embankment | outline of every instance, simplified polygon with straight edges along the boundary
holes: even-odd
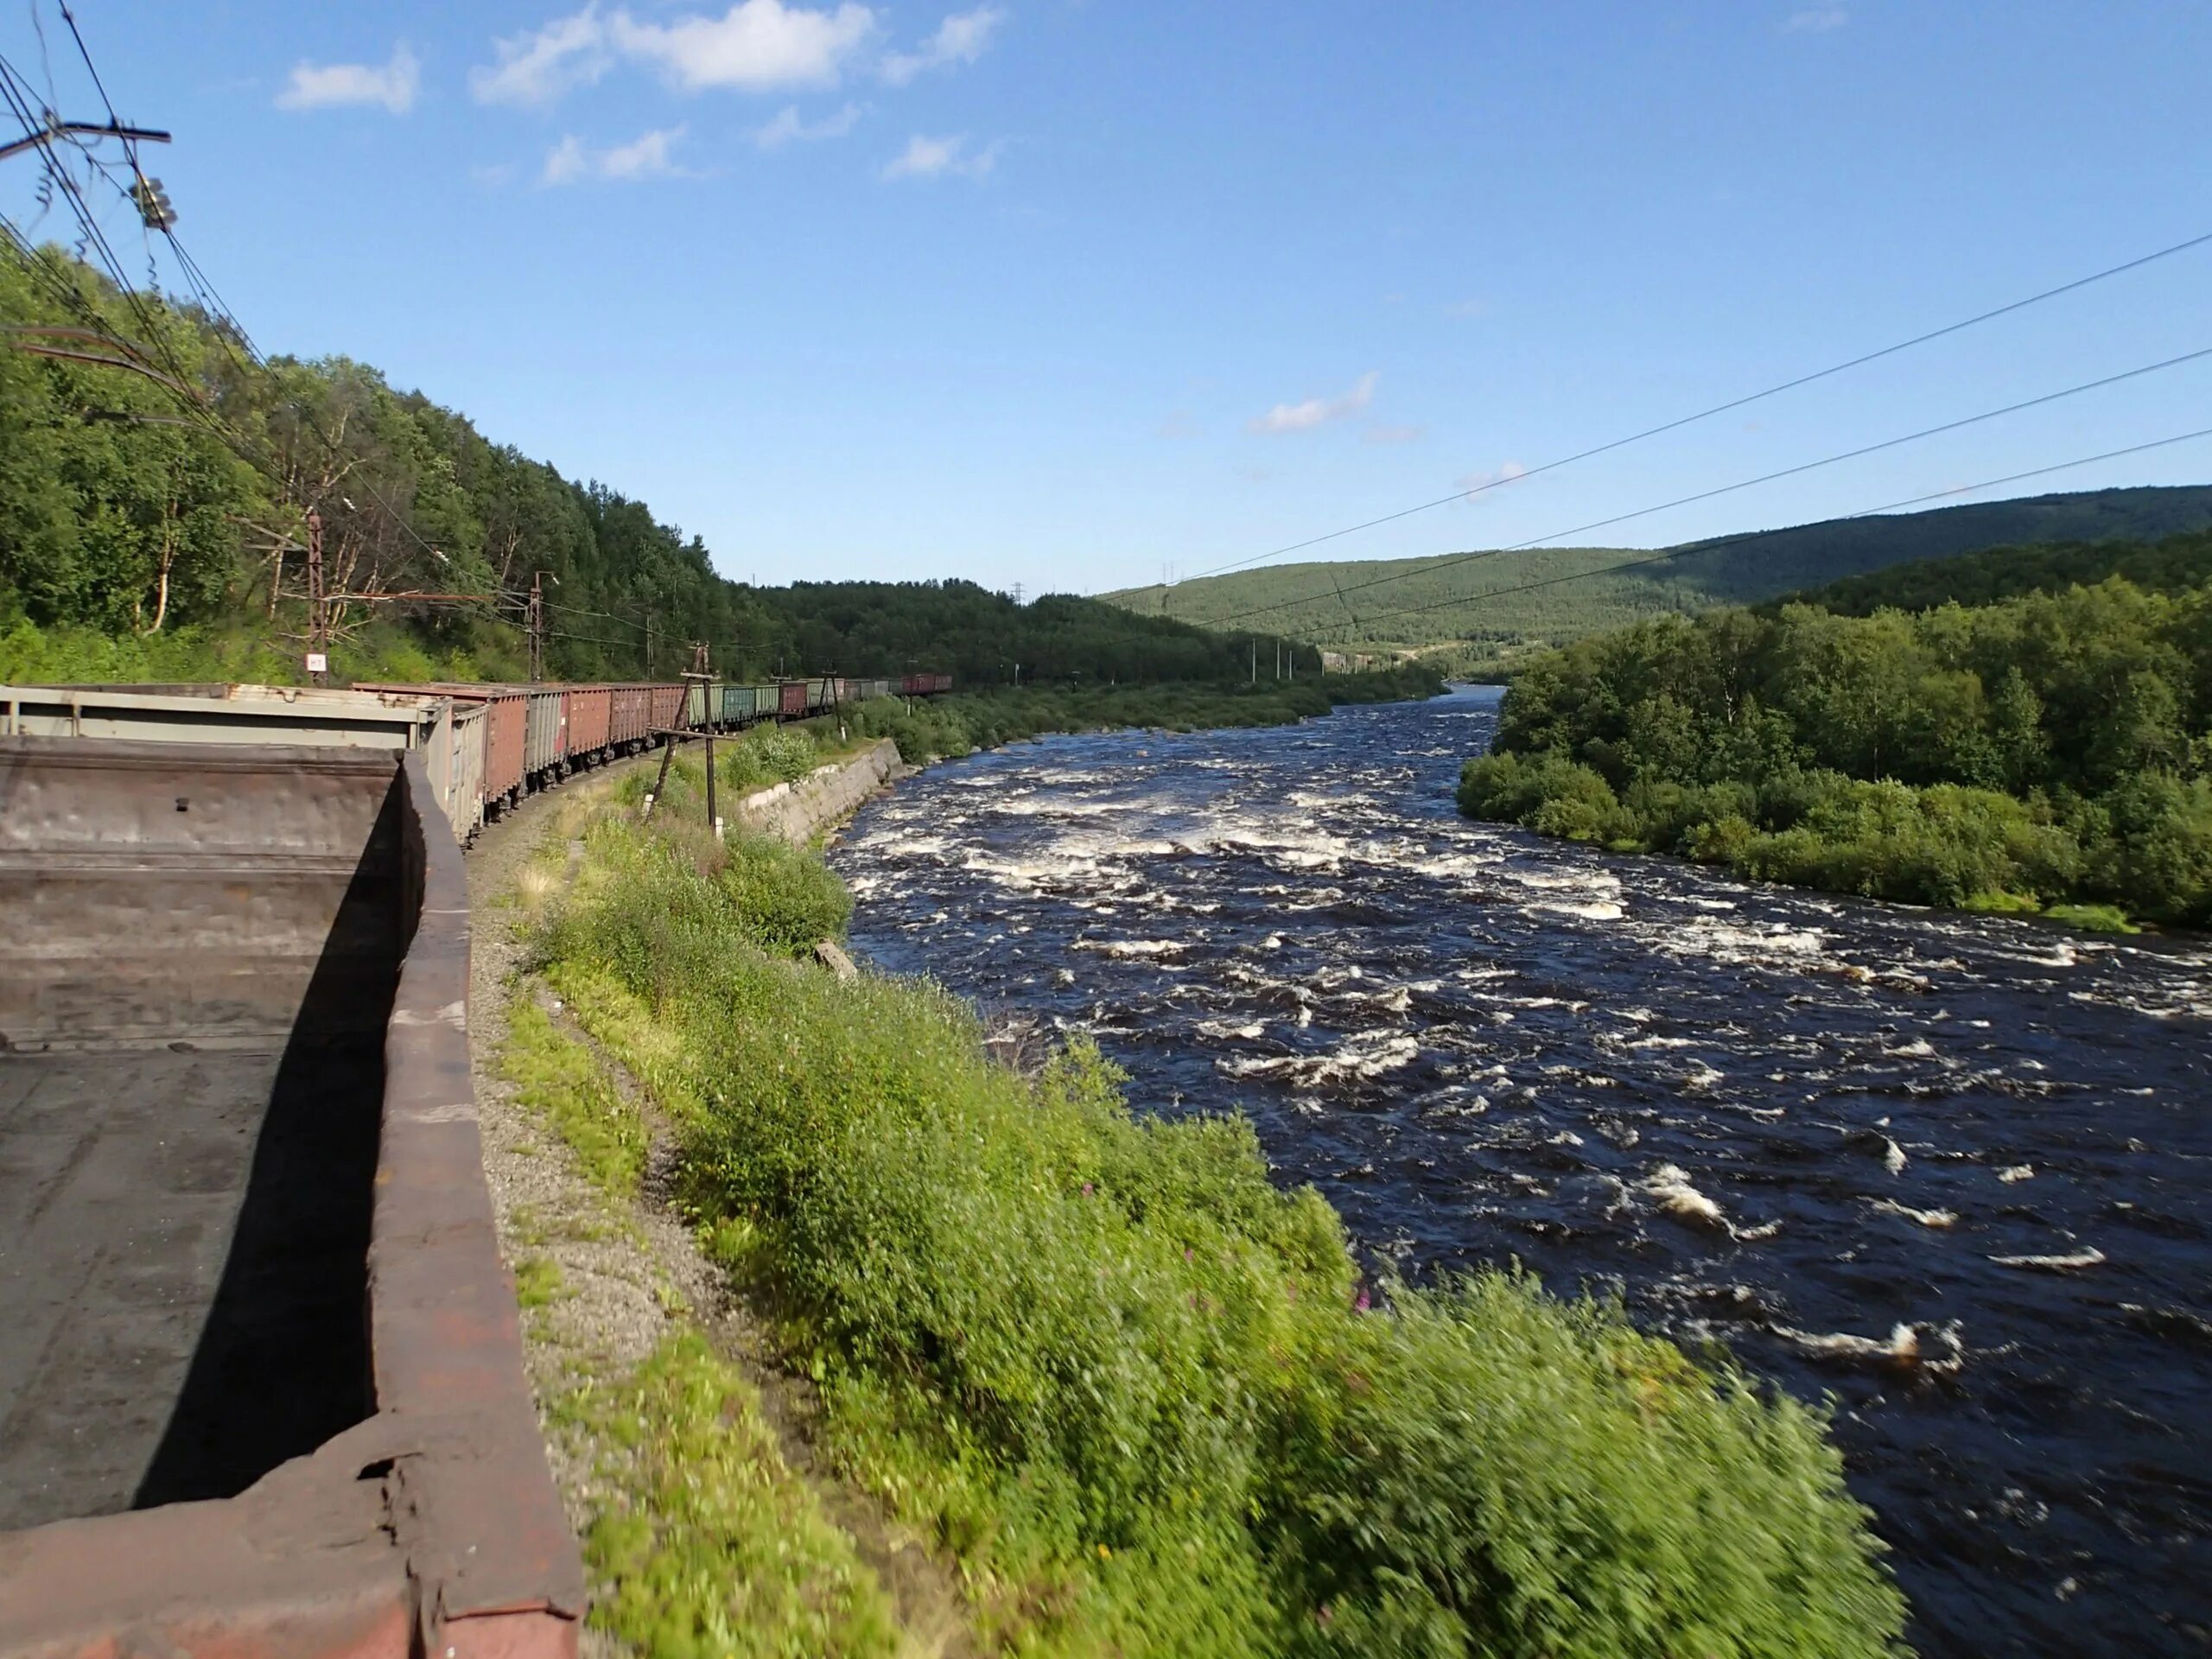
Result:
[[[897,743],[885,736],[855,758],[823,766],[797,782],[781,782],[743,798],[738,808],[741,819],[750,827],[795,845],[804,845],[820,834],[845,822],[872,793],[913,771],[901,760]]]
[[[614,809],[577,828],[574,866],[551,880],[534,956],[569,1018],[633,1078],[669,1137],[664,1181],[728,1284],[810,1393],[811,1454],[944,1562],[978,1649],[1048,1653],[1590,1652],[1884,1653],[1900,1608],[1817,1415],[1635,1332],[1614,1309],[1548,1298],[1525,1277],[1492,1274],[1426,1290],[1362,1284],[1338,1217],[1314,1192],[1276,1187],[1249,1126],[1231,1120],[1141,1121],[1127,1109],[1115,1070],[1081,1042],[1032,1074],[992,1062],[974,1008],[928,984],[867,973],[849,982],[804,963],[826,872],[761,836],[707,836],[696,775],[679,766],[649,823]],[[749,1586],[743,1573],[691,1572],[704,1535],[640,1492],[592,1541],[613,1622],[639,1640],[671,1630],[671,1651],[728,1627]],[[787,794],[786,829],[887,775],[865,761]],[[885,1651],[857,1600],[816,1649]],[[708,1417],[643,1414],[647,1446],[683,1438]],[[604,1100],[569,1121],[623,1123],[620,1103]],[[575,1144],[625,1145],[621,1133],[577,1130]]]

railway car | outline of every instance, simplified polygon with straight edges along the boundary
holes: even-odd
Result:
[[[478,770],[481,779],[484,815],[494,815],[517,804],[526,791],[530,771],[527,760],[528,689],[475,683],[429,683],[421,684],[357,683],[355,690],[387,693],[428,695],[451,698],[457,708],[476,705],[482,707],[482,761]]]
[[[575,769],[641,751],[670,728],[735,730],[763,718],[798,719],[875,696],[934,695],[950,689],[950,675],[917,673],[900,680],[822,677],[745,684],[718,682],[607,683],[575,686],[447,682],[411,684],[363,683],[353,690],[393,698],[445,702],[451,715],[425,741],[426,760],[439,803],[447,809],[456,838],[465,844],[485,822],[513,809],[526,794],[560,781]],[[282,694],[294,698],[351,695],[296,691]]]
[[[610,704],[609,741],[623,753],[637,753],[650,742],[652,723],[651,687],[636,683],[617,683],[607,688]]]
[[[572,766],[594,765],[611,756],[612,687],[605,685],[570,687],[568,691],[568,755]]]
[[[486,811],[484,774],[488,704],[451,699],[442,742],[434,746],[427,759],[435,791],[444,808],[456,842],[465,846],[480,829]]]
[[[567,775],[567,691],[565,688],[531,688],[525,692],[528,705],[525,742],[525,770],[533,786],[541,786]]]

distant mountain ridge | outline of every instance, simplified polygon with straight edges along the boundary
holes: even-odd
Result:
[[[2059,493],[1895,514],[1833,520],[1656,550],[1580,547],[1404,560],[1309,562],[1116,591],[1098,597],[1124,608],[1207,626],[1278,632],[1343,652],[1419,653],[1448,673],[1478,675],[1503,671],[1519,656],[1660,612],[1694,612],[1722,603],[1755,603],[1912,562],[1937,561],[1999,547],[2124,540],[2150,542],[2212,526],[2212,486],[2140,487]],[[1670,554],[1667,562],[1605,575],[1607,566]]]

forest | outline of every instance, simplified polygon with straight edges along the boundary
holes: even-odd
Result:
[[[1409,559],[1291,563],[1103,594],[1103,598],[1141,613],[1170,616],[1206,626],[1266,626],[1338,651],[1382,657],[1411,652],[1451,678],[1503,681],[1521,661],[1588,634],[1668,614],[1693,614],[1721,604],[1751,604],[1856,577],[1878,583],[1891,567],[1911,562],[1935,569],[1974,550],[2065,543],[2085,547],[2119,538],[2145,542],[2212,525],[2212,487],[2188,486],[2099,490],[1862,517],[1738,534],[1662,549],[1567,547],[1483,551]]]
[[[1459,793],[1463,811],[1620,850],[1676,853],[1761,878],[1929,905],[2047,913],[2081,924],[2127,926],[2130,918],[2199,926],[2212,924],[2212,582],[2147,588],[2111,570],[2180,572],[2203,556],[2204,537],[2023,555],[2015,569],[2043,572],[2050,588],[1856,616],[1802,602],[1649,621],[1581,640],[1527,665],[1507,696],[1493,752],[1466,765]],[[1966,591],[1980,592],[1987,574],[1967,566]],[[1897,578],[1900,596],[1922,590],[1916,572]]]
[[[0,255],[0,681],[238,680],[299,680],[308,641],[306,557],[310,513],[321,523],[334,675],[340,679],[522,679],[527,672],[523,613],[534,580],[544,597],[547,678],[579,680],[665,677],[690,665],[692,644],[709,645],[712,666],[734,677],[950,671],[964,684],[1048,683],[1072,687],[1319,675],[1319,652],[1264,635],[1227,635],[1084,599],[1051,595],[1025,606],[968,582],[807,583],[759,588],[718,575],[706,545],[607,484],[573,480],[481,435],[467,417],[346,358],[262,359],[237,332],[194,307],[119,289],[62,251]]]

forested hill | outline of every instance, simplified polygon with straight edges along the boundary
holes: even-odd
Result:
[[[1840,613],[1866,616],[1885,608],[1921,612],[1951,601],[1973,607],[2027,593],[2059,593],[2072,586],[2089,586],[2117,575],[2145,591],[2175,593],[2212,582],[2212,532],[2196,531],[2148,543],[2126,540],[1999,547],[1945,559],[1917,560],[1785,596],[1770,603],[1802,602]]]
[[[481,435],[467,417],[346,359],[257,361],[236,336],[157,296],[124,295],[67,254],[48,248],[27,261],[10,250],[0,260],[0,680],[298,679],[307,644],[306,546],[310,512],[321,521],[329,593],[476,595],[452,603],[340,598],[333,607],[332,671],[339,678],[520,678],[526,672],[523,611],[534,577],[545,598],[548,677],[591,680],[672,674],[690,663],[690,642],[708,643],[715,668],[733,675],[951,671],[970,685],[1013,679],[1078,683],[1244,679],[1252,672],[1255,643],[1087,600],[1054,596],[1023,607],[969,582],[817,583],[760,589],[721,578],[704,543],[609,485],[573,480]],[[1262,677],[1275,673],[1274,640],[1262,634],[1255,649]],[[1285,671],[1317,674],[1319,657],[1285,651]]]
[[[1672,556],[1663,563],[1613,573],[1607,567],[1653,557],[1653,550],[1548,549],[1408,560],[1302,563],[1110,593],[1102,598],[1135,611],[1215,626],[1272,627],[1338,651],[1382,652],[1417,650],[1452,672],[1493,671],[1532,652],[1656,614],[1698,612],[1717,603],[1749,603],[1911,561],[1938,560],[2005,544],[2153,539],[2212,525],[2212,486],[2085,492],[1825,522],[1658,550]]]

